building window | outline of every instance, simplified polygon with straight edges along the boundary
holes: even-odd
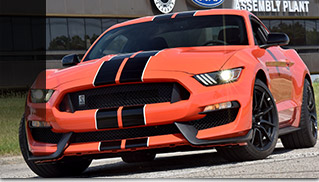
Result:
[[[309,45],[319,45],[319,42],[317,34],[318,34],[318,30],[316,28],[316,20],[305,20],[306,30],[306,44]]]
[[[85,20],[85,33],[86,31],[85,39],[86,47],[89,48],[96,39],[102,32],[101,19],[87,18]]]
[[[263,20],[264,23],[265,21],[265,26],[269,22],[270,27],[269,28],[271,32],[281,32],[285,33],[289,36],[290,40],[289,46],[290,45],[297,46],[318,45],[319,45],[319,20]]]
[[[48,18],[46,18],[46,50],[50,49],[49,48],[49,45],[52,39],[51,38],[50,23],[50,19]]]
[[[99,36],[103,32],[115,24],[129,20],[130,19],[102,18],[46,18],[46,50],[84,50],[88,49]],[[266,19],[262,20],[266,27],[272,32],[282,32],[287,34],[291,40],[289,45],[296,46],[319,45],[319,20],[270,20]],[[18,39],[8,33],[6,37],[0,37],[6,42],[10,42],[9,39],[13,39],[16,41],[11,41],[11,45],[2,46],[1,49],[5,49],[9,50],[18,48],[20,47],[15,45]],[[31,29],[23,34],[31,34],[29,38],[33,37],[32,44],[34,48],[38,49],[37,45],[38,45],[36,38],[37,33],[35,33],[37,28],[32,28],[32,34]],[[12,32],[10,24],[11,18],[1,18],[2,23],[7,25],[2,31]],[[30,18],[24,22],[26,27],[30,23]],[[32,18],[31,25],[38,24]]]
[[[101,18],[46,18],[46,50],[84,50],[88,49],[99,36],[103,32],[112,26],[120,22],[124,22],[130,19]]]
[[[129,20],[131,19],[118,19],[118,23],[121,23]]]
[[[268,28],[268,31],[270,29],[269,22],[271,21],[267,20],[262,20],[263,24]]]
[[[67,19],[65,18],[50,18],[50,27],[51,37],[51,41],[49,45],[49,50],[68,50],[69,48],[70,40],[68,36],[67,25]]]
[[[282,20],[279,26],[280,30],[280,32],[283,32],[287,34],[290,39],[289,45],[291,45],[295,42],[290,41],[293,39],[294,35],[293,24],[293,21],[291,20]]]
[[[44,31],[46,28],[46,22],[45,24],[46,19],[42,17],[36,17],[31,19],[32,34],[33,50],[42,51],[46,50],[46,47],[44,47],[46,43],[46,36]]]
[[[280,28],[281,20],[270,20],[269,25],[269,27],[268,27],[271,32],[280,32]]]
[[[118,23],[118,20],[116,19],[102,19],[102,31],[104,32],[105,31],[112,26]]]
[[[13,41],[13,43],[15,52],[16,51],[27,51],[32,50],[32,39],[31,26],[31,22],[30,17],[13,17],[12,20]]]
[[[0,51],[12,51],[13,49],[13,40],[12,29],[11,18],[9,17],[0,17],[0,23],[1,27],[0,32]]]
[[[68,18],[68,29],[70,40],[70,49],[75,50],[84,50],[86,49],[85,44],[85,34],[84,23],[84,19],[82,18]]]
[[[306,35],[304,20],[296,20],[292,21],[294,22],[293,28],[294,36],[292,40],[292,45],[305,45],[306,41],[305,40],[305,33]]]

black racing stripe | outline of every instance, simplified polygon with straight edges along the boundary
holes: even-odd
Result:
[[[102,151],[108,150],[121,149],[121,141],[114,141],[110,142],[101,142],[101,144],[99,150]]]
[[[126,140],[125,147],[125,149],[131,148],[142,147],[147,147],[147,140],[149,139],[145,138],[141,138],[143,139],[128,140]]]
[[[277,63],[278,61],[278,60],[275,56],[270,50],[266,49],[266,50]],[[277,65],[276,68],[276,69],[279,75],[280,75],[280,71]]]
[[[97,129],[104,129],[113,128],[117,128],[119,127],[118,124],[117,112],[118,108],[114,108],[116,109],[101,109],[97,111],[96,115],[96,119]]]
[[[133,54],[122,54],[124,55],[119,55],[112,58],[111,59],[111,60],[103,62],[102,64],[103,64],[99,70],[99,71],[94,81],[94,86],[97,86],[109,84],[113,84],[115,83],[115,79],[120,66],[124,59],[129,57]]]
[[[189,12],[186,12],[178,13],[175,18],[180,18],[193,17],[196,12],[197,11],[193,11]]]
[[[167,20],[172,19],[170,18],[174,15],[171,13],[169,14],[159,15],[154,17],[153,21]]]
[[[144,52],[137,54],[134,58],[130,58],[125,65],[123,69],[120,77],[120,81],[121,83],[130,82],[141,82],[142,80],[142,75],[145,67],[150,57],[153,56],[159,52],[157,51],[147,51],[149,52]]]
[[[123,127],[137,126],[141,125],[145,125],[144,118],[143,110],[144,106],[137,106],[135,107],[124,107],[122,110],[122,119]]]

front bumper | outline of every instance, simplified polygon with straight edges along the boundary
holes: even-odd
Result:
[[[28,127],[28,134],[29,148],[31,153],[30,160],[50,160],[59,158],[61,156],[84,155],[103,153],[115,153],[136,150],[142,150],[155,148],[174,147],[184,145],[191,145],[195,146],[200,145],[223,145],[244,143],[250,140],[251,116],[251,112],[252,88],[252,82],[243,82],[245,75],[243,74],[241,79],[234,83],[210,87],[204,87],[194,79],[181,73],[175,81],[181,83],[191,94],[188,100],[184,100],[174,103],[164,102],[166,103],[147,104],[144,110],[145,125],[141,126],[121,127],[114,129],[97,129],[96,118],[96,110],[89,110],[77,111],[73,113],[63,112],[59,111],[58,104],[61,100],[58,95],[63,95],[63,92],[57,89],[50,101],[45,106],[28,102],[27,105],[27,117],[26,122],[33,120],[48,121],[52,127],[52,132],[59,133],[64,136],[73,133],[69,140],[57,143],[50,143],[40,142],[34,139]],[[234,101],[238,102],[240,106],[234,119],[230,122],[226,122],[216,126],[211,125],[197,129],[187,123],[202,120],[206,115],[201,114],[205,106],[228,101]],[[171,125],[175,127],[174,132],[170,132],[150,135],[147,133],[142,136],[127,137],[112,139],[102,138],[86,141],[77,141],[78,136],[84,133],[104,132],[139,128],[143,130],[151,127],[155,127]],[[62,87],[61,90],[68,90]]]
[[[193,145],[198,145],[202,146],[209,145],[220,145],[225,144],[240,143],[244,143],[249,141],[252,137],[252,130],[249,130],[249,131],[246,135],[232,138],[228,138],[215,140],[206,140],[198,139],[196,136],[198,132],[198,130],[191,125],[190,125],[183,123],[175,123],[175,124],[179,130],[183,135],[188,142]],[[41,156],[35,156],[31,154],[31,156],[28,152],[28,160],[33,161],[49,161],[58,159],[62,156],[64,151],[68,146],[71,142],[72,132],[64,134],[63,135],[56,148],[57,148],[55,152],[49,155]],[[135,140],[134,144],[125,148],[145,147],[141,141],[140,144],[139,144],[135,142],[139,140]],[[105,146],[103,146],[105,150],[119,149],[118,146],[113,143],[112,144],[114,145]],[[100,142],[98,148],[100,152],[101,150],[101,144]]]

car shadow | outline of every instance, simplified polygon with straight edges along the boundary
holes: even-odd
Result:
[[[111,177],[121,176],[150,172],[156,172],[190,168],[207,166],[216,165],[227,163],[227,161],[220,156],[216,151],[211,153],[191,154],[187,155],[163,157],[163,156],[157,158],[153,161],[149,162],[128,164],[123,162],[118,162],[110,164],[103,165],[91,167],[85,171],[82,175],[77,177],[103,177],[113,176]]]
[[[292,151],[292,149],[286,149],[283,147],[279,147],[281,148],[275,148],[275,149],[272,154],[281,154],[286,153]]]
[[[117,162],[110,164],[95,166],[88,168],[82,175],[78,176],[72,176],[75,177],[112,177],[129,175],[136,174],[151,172],[157,172],[173,170],[192,168],[210,166],[215,166],[225,164],[235,164],[238,162],[230,162],[224,159],[219,153],[210,151],[207,153],[193,154],[189,154],[178,156],[170,156],[166,157],[164,156],[158,157],[153,161],[149,162],[129,164],[122,162]],[[280,154],[285,153],[291,151],[283,148],[276,148],[272,154]]]

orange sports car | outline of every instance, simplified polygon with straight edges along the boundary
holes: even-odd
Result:
[[[256,16],[247,11],[219,9],[177,13],[140,18],[115,25],[104,32],[95,42],[80,61],[77,55],[67,55],[62,60],[63,65],[69,67],[61,70],[55,69],[47,70],[38,76],[28,94],[24,115],[21,121],[19,138],[21,151],[28,166],[38,175],[44,177],[53,177],[79,174],[87,168],[93,159],[113,157],[121,157],[126,163],[152,161],[157,153],[212,148],[216,148],[221,155],[230,160],[237,161],[263,159],[272,153],[279,136],[285,148],[294,148],[311,147],[315,145],[317,136],[317,120],[313,90],[309,71],[295,50],[280,48],[289,42],[287,35],[282,33],[271,33]]]

